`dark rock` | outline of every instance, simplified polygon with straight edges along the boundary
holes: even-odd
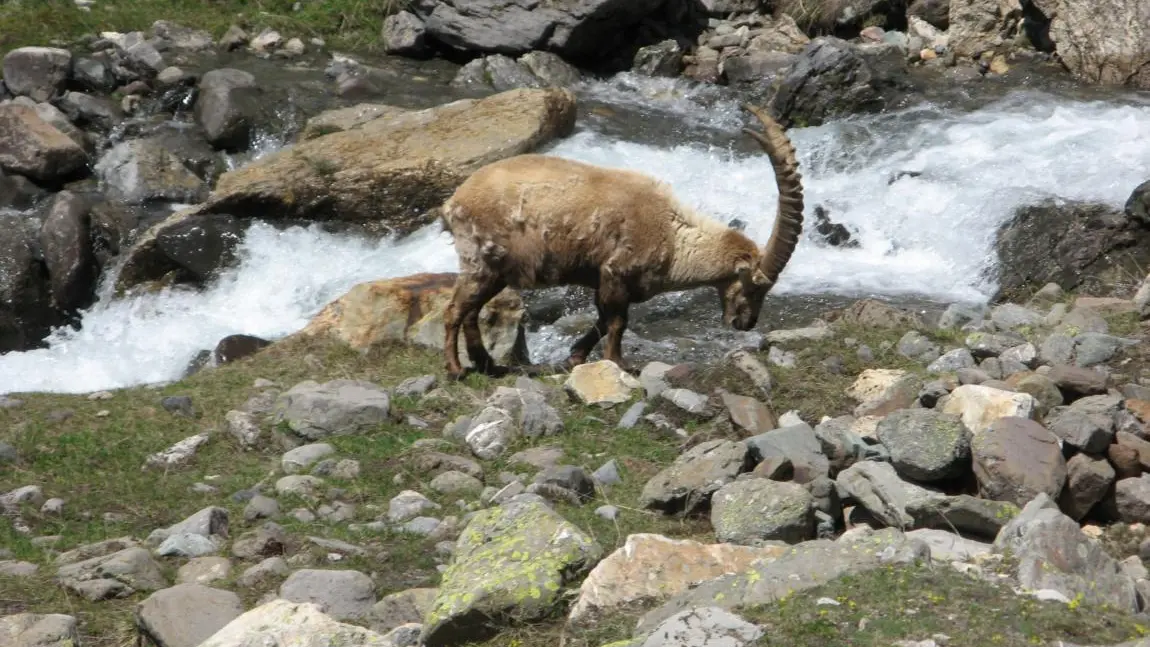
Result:
[[[28,222],[23,217],[9,216],[0,218],[0,231],[5,232],[0,237],[0,352],[27,350],[36,346],[48,333],[52,327],[62,323],[62,317],[53,307],[47,271],[43,263],[39,260],[34,222]]]
[[[270,341],[254,336],[242,334],[232,334],[220,340],[210,355],[211,365],[218,366],[250,356],[271,345]]]
[[[944,480],[960,476],[969,469],[971,456],[970,433],[958,415],[942,413],[929,409],[904,409],[893,412],[880,421],[877,427],[878,438],[890,451],[891,463],[899,474],[916,481],[927,482]]]
[[[815,222],[812,234],[815,240],[820,244],[833,247],[850,248],[856,248],[860,245],[849,229],[840,223],[835,223],[830,220],[827,210],[823,205],[816,205],[814,211]]]
[[[1067,463],[1068,478],[1066,486],[1059,499],[1059,506],[1065,514],[1077,521],[1082,519],[1097,503],[1103,499],[1115,480],[1115,470],[1105,458],[1094,458],[1086,454],[1075,454]]]
[[[0,171],[0,209],[26,210],[31,208],[46,195],[45,191],[26,178],[18,175],[7,175]]]
[[[115,79],[106,63],[97,57],[76,59],[73,63],[72,76],[74,81],[81,89],[94,92],[107,92],[113,90]]]
[[[546,468],[535,477],[534,483],[558,486],[575,493],[583,501],[589,500],[595,496],[595,483],[590,474],[581,467],[569,465],[558,465]]]
[[[1019,208],[1013,218],[1002,226],[997,233],[996,252],[1000,260],[997,271],[998,290],[994,300],[1023,300],[1045,284],[1053,282],[1065,289],[1083,288],[1104,296],[1113,286],[1113,281],[1105,276],[1127,261],[1144,268],[1150,258],[1150,229],[1121,211],[1104,204],[1047,199],[1037,204]]]
[[[947,30],[949,26],[949,20],[950,0],[913,0],[907,9],[906,15],[916,17],[943,31]]]
[[[69,191],[63,191],[56,194],[39,233],[39,241],[49,278],[52,295],[56,308],[66,311],[73,311],[87,307],[94,301],[98,271],[91,243],[89,220],[91,205],[87,198]]]
[[[68,91],[53,104],[59,109],[78,127],[98,130],[106,133],[111,130],[124,119],[122,109],[109,98],[80,92]]]
[[[1107,379],[1105,375],[1097,371],[1086,368],[1056,363],[1046,375],[1061,391],[1066,402],[1071,402],[1082,397],[1103,394],[1107,392]]]
[[[191,396],[166,396],[161,399],[161,406],[168,412],[186,417],[195,417],[195,412]]]
[[[255,127],[264,113],[262,105],[262,93],[253,75],[244,71],[228,68],[209,71],[204,74],[199,83],[199,92],[194,109],[196,121],[204,130],[210,143],[217,148],[229,150],[242,150],[248,147]]]
[[[428,37],[447,48],[458,52],[520,54],[533,50],[553,51],[572,61],[601,61],[611,56],[628,43],[628,30],[645,19],[653,18],[664,3],[660,0],[587,0],[576,3],[556,3],[541,5],[533,0],[415,0],[408,9],[424,22]]]
[[[729,84],[760,82],[769,83],[796,61],[796,55],[787,52],[771,51],[749,51],[745,54],[730,56],[722,61],[721,72]]]
[[[198,281],[208,280],[220,269],[234,262],[234,250],[241,240],[249,222],[221,214],[217,215],[200,215],[187,218],[180,222],[165,228],[156,235],[157,247],[173,265],[188,272]]]
[[[769,102],[770,108],[783,125],[816,126],[831,118],[861,112],[878,112],[893,105],[911,89],[905,57],[897,47],[881,45],[871,46],[856,46],[835,37],[821,37],[812,41],[778,82],[777,87]]]
[[[518,62],[525,66],[539,79],[546,85],[562,87],[567,87],[579,82],[582,78],[580,71],[557,55],[551,52],[541,51],[532,51],[519,57]]]
[[[1125,204],[1124,210],[1127,218],[1144,226],[1150,226],[1150,179],[1135,188]]]
[[[526,66],[507,56],[500,54],[495,54],[475,59],[461,68],[452,82],[454,86],[493,89],[500,92],[516,88],[538,88],[544,85]]]

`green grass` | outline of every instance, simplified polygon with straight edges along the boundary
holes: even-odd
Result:
[[[374,52],[382,49],[381,30],[384,18],[405,5],[407,0],[344,0],[302,1],[300,11],[293,11],[294,0],[99,0],[88,12],[77,9],[71,0],[13,0],[0,4],[0,55],[16,47],[54,43],[67,44],[86,34],[97,34],[102,31],[146,31],[158,18],[210,32],[217,39],[233,24],[238,24],[254,36],[261,28],[270,27],[281,31],[285,37],[324,38],[330,47],[360,52]]]
[[[439,582],[432,540],[389,533],[351,531],[345,523],[301,522],[287,515],[295,507],[317,508],[323,501],[294,500],[274,494],[274,482],[281,476],[278,446],[244,452],[227,432],[224,416],[259,391],[252,386],[257,377],[272,380],[283,390],[304,379],[360,378],[390,387],[409,377],[431,373],[442,377],[440,353],[399,345],[384,346],[363,354],[333,343],[300,340],[278,344],[248,359],[204,372],[165,387],[123,389],[107,400],[89,400],[84,395],[22,394],[23,407],[0,410],[0,439],[15,446],[21,458],[14,466],[0,467],[0,493],[31,483],[42,487],[45,497],[59,496],[66,501],[62,516],[45,515],[29,505],[21,515],[32,528],[30,537],[16,532],[8,523],[0,524],[0,543],[20,559],[41,564],[40,576],[24,580],[0,580],[0,615],[24,611],[75,613],[80,620],[86,646],[121,646],[132,634],[131,610],[145,595],[90,604],[53,583],[53,552],[35,544],[31,537],[59,536],[52,549],[60,551],[109,538],[129,536],[142,540],[154,529],[169,526],[212,504],[229,509],[231,539],[263,523],[243,521],[244,503],[231,500],[233,492],[264,482],[263,492],[279,500],[282,517],[277,520],[293,539],[293,553],[306,546],[307,535],[338,539],[366,548],[368,555],[326,564],[317,550],[319,568],[353,568],[376,575],[378,596],[418,586],[435,586]],[[559,399],[566,430],[554,437],[518,441],[501,460],[484,463],[484,483],[498,486],[502,469],[532,476],[533,470],[509,464],[513,452],[537,445],[556,445],[564,449],[564,462],[593,470],[612,457],[618,461],[623,481],[583,506],[557,504],[557,509],[611,551],[622,544],[629,533],[649,532],[714,541],[706,518],[679,519],[637,509],[638,494],[647,480],[677,455],[675,444],[640,426],[627,431],[614,428],[626,405],[605,411],[568,402]],[[384,424],[367,434],[326,439],[337,449],[336,457],[360,460],[360,477],[349,482],[326,478],[327,485],[344,490],[339,500],[357,505],[355,523],[368,522],[385,513],[388,500],[404,488],[420,491],[444,507],[434,516],[463,515],[455,503],[459,495],[439,496],[427,486],[434,474],[422,473],[411,459],[415,439],[440,437],[444,425],[462,414],[478,411],[477,404],[499,385],[512,385],[513,377],[498,381],[472,375],[462,383],[440,383],[451,397],[423,403],[399,397],[394,401],[398,421]],[[189,465],[166,472],[141,469],[146,457],[190,435],[207,431],[213,435]],[[191,395],[198,417],[186,418],[165,411],[159,401],[166,395]],[[607,503],[618,505],[623,511],[614,523],[594,515],[594,509]],[[403,423],[405,413],[417,414],[431,424],[427,431]],[[165,559],[171,582],[184,559]],[[194,483],[210,483],[218,491],[204,494],[190,490]],[[243,591],[245,602],[252,605],[263,591]],[[227,588],[249,564],[237,562]],[[465,447],[450,452],[467,456]]]

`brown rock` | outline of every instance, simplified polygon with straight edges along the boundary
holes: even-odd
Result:
[[[1107,449],[1107,457],[1114,468],[1116,475],[1116,479],[1120,479],[1136,477],[1142,473],[1142,469],[1139,456],[1139,452],[1135,448],[1128,445],[1124,445],[1119,442],[1110,445]]]
[[[75,141],[40,117],[35,109],[16,103],[0,104],[0,169],[42,182],[52,183],[78,172],[87,161],[86,153]]]
[[[1059,500],[1059,506],[1065,514],[1077,521],[1082,519],[1097,503],[1103,499],[1115,479],[1115,470],[1105,458],[1096,458],[1080,453],[1072,457],[1067,463],[1067,482]]]
[[[1150,442],[1124,431],[1120,431],[1115,434],[1116,443],[1120,445],[1128,447],[1136,452],[1138,457],[1138,462],[1142,470],[1150,471]]]
[[[923,324],[921,320],[914,312],[894,307],[872,299],[863,299],[842,310],[831,313],[825,318],[829,321],[839,321],[845,324],[861,326],[869,328],[898,329],[918,328]]]
[[[1019,417],[1003,417],[994,421],[987,430],[975,434],[972,441],[973,466],[982,496],[988,499],[1011,502],[1021,507],[1043,491],[1056,501],[1066,483],[1067,467],[1056,436],[1035,421]]]
[[[587,627],[610,612],[633,605],[644,605],[662,601],[687,590],[696,583],[713,579],[729,573],[742,572],[753,562],[760,559],[771,560],[786,550],[786,545],[781,542],[759,547],[740,546],[731,544],[704,544],[696,541],[671,539],[659,535],[642,533],[628,536],[625,545],[601,561],[591,572],[580,587],[580,594],[569,615],[568,622],[572,626]]]
[[[1054,365],[1046,375],[1051,380],[1062,390],[1068,401],[1080,397],[1103,394],[1107,393],[1107,381],[1105,376],[1096,371],[1087,368],[1065,365]]]
[[[454,273],[423,273],[414,275],[359,284],[318,313],[298,335],[304,337],[331,336],[361,351],[385,341],[403,341],[442,350],[444,342],[444,312],[450,301],[456,277]],[[518,293],[506,288],[486,305],[480,315],[480,329],[486,348],[499,363],[528,361],[525,334],[522,324],[525,309]],[[460,342],[460,357],[465,366],[470,364],[464,345]]]
[[[767,406],[754,398],[725,392],[721,394],[722,400],[728,411],[732,423],[752,436],[767,432],[778,427],[776,418]]]
[[[117,284],[121,289],[159,278],[150,274],[164,264],[157,261],[156,234],[184,220],[208,214],[229,214],[238,218],[265,217],[309,221],[337,220],[362,223],[403,235],[431,222],[438,208],[457,186],[476,169],[490,162],[537,149],[540,145],[573,132],[575,117],[575,95],[568,90],[554,87],[542,89],[516,89],[479,99],[467,99],[419,111],[391,113],[349,129],[310,139],[221,176],[215,190],[205,203],[172,216],[151,228],[129,252]]]

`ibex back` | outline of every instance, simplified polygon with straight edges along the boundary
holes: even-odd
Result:
[[[764,132],[742,129],[759,142],[772,163],[779,195],[774,231],[764,249],[739,231],[693,211],[675,198],[669,187],[647,175],[632,171],[604,168],[562,158],[529,154],[494,162],[473,173],[444,204],[440,213],[446,229],[452,233],[461,269],[446,316],[445,358],[448,375],[457,378],[463,375],[458,349],[458,334],[462,327],[469,359],[477,371],[502,375],[507,369],[497,366],[483,344],[478,324],[480,309],[505,287],[527,289],[576,284],[594,288],[598,320],[572,347],[567,366],[582,364],[599,341],[606,336],[602,357],[623,365],[621,346],[630,304],[644,301],[660,293],[713,285],[719,292],[725,324],[742,331],[755,327],[764,299],[793,254],[803,224],[803,191],[794,148],[780,125],[756,107],[744,105],[764,125]]]

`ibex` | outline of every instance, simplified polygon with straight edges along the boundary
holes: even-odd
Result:
[[[582,363],[604,336],[603,358],[627,368],[622,359],[622,340],[631,303],[643,302],[660,293],[712,286],[718,289],[725,324],[743,332],[755,327],[765,298],[792,255],[803,226],[803,190],[794,148],[781,126],[758,107],[743,105],[766,129],[763,133],[745,127],[741,130],[758,141],[772,163],[779,194],[774,230],[763,251],[740,231],[699,214],[676,199],[668,186],[643,173],[601,167],[562,158],[535,154],[519,155],[483,166],[463,182],[439,210],[445,229],[452,234],[461,269],[445,314],[445,357],[448,376],[457,379],[464,375],[458,352],[458,334],[462,326],[468,356],[475,370],[492,375],[506,374],[508,368],[497,366],[483,344],[478,323],[481,308],[504,288],[527,289],[580,284],[594,289],[598,318],[592,329],[574,343],[566,364],[570,368]]]

